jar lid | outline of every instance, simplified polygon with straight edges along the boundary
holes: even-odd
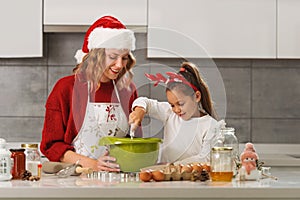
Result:
[[[26,150],[24,149],[20,149],[22,148],[18,149],[8,149],[12,152],[24,152]]]
[[[21,144],[21,147],[24,148],[38,148],[38,144],[34,143],[36,144]]]
[[[212,150],[215,151],[232,151],[233,149],[233,147],[213,147]]]

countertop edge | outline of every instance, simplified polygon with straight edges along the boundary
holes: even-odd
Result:
[[[277,198],[291,199],[300,197],[300,192],[299,188],[268,188],[267,192],[265,188],[126,188],[128,187],[122,188],[118,187],[114,188],[100,188],[96,187],[94,188],[31,188],[29,191],[28,188],[8,188],[5,190],[5,194],[1,193],[0,198],[46,198],[44,197],[51,198],[132,198],[172,198],[174,199],[179,198],[220,198],[224,197],[229,198],[260,198],[279,199]]]

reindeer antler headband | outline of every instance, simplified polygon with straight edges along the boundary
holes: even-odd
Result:
[[[198,91],[197,87],[192,84],[185,79],[181,74],[179,74],[172,72],[166,72],[166,74],[170,77],[168,78],[164,77],[161,73],[157,73],[156,75],[150,74],[145,73],[145,75],[149,80],[154,81],[155,81],[154,86],[156,86],[160,83],[159,82],[167,84],[171,82],[175,82],[182,83],[192,88],[195,92]],[[182,71],[182,69],[179,70]]]

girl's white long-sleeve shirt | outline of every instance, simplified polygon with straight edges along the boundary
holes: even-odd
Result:
[[[186,121],[181,118],[173,112],[171,106],[166,102],[162,102],[144,97],[139,97],[133,102],[132,108],[139,106],[144,108],[149,117],[159,120],[163,123],[164,127],[164,131],[163,142],[160,149],[160,162],[163,162],[179,164],[184,164],[196,162],[209,162],[210,156],[211,143],[217,134],[219,129],[221,125],[215,119],[208,115],[191,119]]]

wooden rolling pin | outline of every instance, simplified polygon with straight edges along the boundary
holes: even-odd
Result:
[[[44,161],[42,165],[42,171],[45,173],[51,174],[55,174],[59,172],[60,170],[68,168],[68,167],[74,169],[74,172],[72,172],[72,175],[79,175],[83,173],[88,174],[88,173],[92,173],[93,170],[90,168],[83,168],[80,164],[76,164],[74,168],[73,166],[75,165],[72,163],[54,162],[48,161]]]

